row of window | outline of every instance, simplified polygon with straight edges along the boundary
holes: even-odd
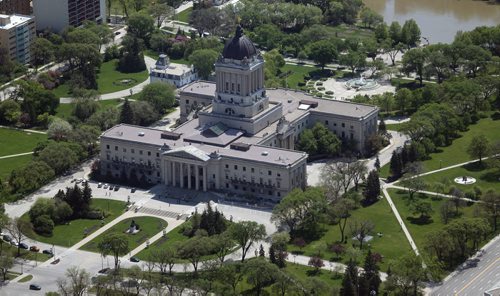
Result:
[[[244,166],[242,166],[242,171],[246,172],[247,170],[248,169]],[[251,167],[253,168],[250,168],[251,173],[255,173],[255,168]],[[270,170],[268,170],[268,175],[270,176],[272,175],[272,171]],[[234,170],[238,170],[238,165],[234,165]],[[227,163],[225,166],[226,169],[229,169],[229,165]],[[280,177],[280,173],[277,173],[277,177]]]
[[[240,190],[239,186],[234,184],[232,189],[236,190]],[[274,191],[271,190],[267,191],[267,195],[273,196],[273,192]],[[250,188],[248,191],[254,193],[256,192],[255,188]],[[230,185],[229,183],[225,183],[226,187],[226,189],[230,189]],[[242,186],[241,189],[243,191],[247,191],[247,188],[248,187]],[[278,192],[275,194],[279,197],[282,195],[280,194],[282,193]],[[264,190],[260,188],[259,193],[264,193]]]
[[[325,120],[325,125],[329,126],[329,121],[327,120]],[[345,128],[345,123],[342,123],[341,126],[343,128]],[[352,129],[354,128],[353,125],[350,125],[351,130]],[[337,126],[337,123],[333,123],[333,126]]]
[[[130,151],[133,155],[135,153],[135,149],[131,148]],[[122,150],[125,154],[127,152],[127,148],[123,148]],[[118,146],[114,146],[114,150],[117,151],[119,150]],[[150,156],[152,155],[151,151],[147,151],[147,155]],[[143,155],[143,150],[139,150],[139,155]],[[106,149],[110,150],[110,145],[106,145]],[[159,152],[157,152],[156,155],[156,157],[160,157]]]

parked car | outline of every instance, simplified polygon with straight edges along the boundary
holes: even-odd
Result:
[[[111,270],[108,266],[107,268],[104,268],[98,271],[98,273],[102,274],[106,274]]]
[[[34,252],[38,252],[41,250],[36,246],[31,246],[30,249],[30,251]]]
[[[136,190],[136,188],[131,188],[131,193],[134,193]]]
[[[11,239],[10,244],[16,247],[18,246],[18,243],[16,241],[12,240]]]
[[[114,189],[114,185],[110,185],[109,188],[109,190],[113,190]]]
[[[121,34],[122,33],[118,31],[114,33],[116,37],[117,36]]]
[[[29,248],[29,246],[25,243],[20,243],[19,246],[20,248],[28,250]]]
[[[108,184],[104,184],[103,187],[103,189],[107,189],[108,188]]]
[[[130,261],[133,262],[138,263],[136,262],[140,262],[140,259],[136,257],[130,257]]]
[[[3,240],[9,242],[13,239],[8,235],[3,235]]]
[[[55,255],[53,254],[52,250],[45,249],[47,250],[43,250],[42,253],[45,254],[46,254],[52,257],[53,256]]]
[[[30,290],[41,290],[41,286],[36,284],[30,284],[29,287]]]
[[[114,189],[114,191],[118,191],[120,188],[120,186],[115,186]]]
[[[102,183],[98,183],[97,187],[100,188],[104,185]]]

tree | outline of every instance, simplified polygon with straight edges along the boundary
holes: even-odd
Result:
[[[119,122],[121,123],[130,124],[134,123],[134,114],[130,105],[130,103],[128,100],[128,98],[125,98],[125,100],[121,108]]]
[[[231,253],[233,246],[234,248],[234,243],[230,236],[227,232],[222,232],[224,233],[213,235],[211,238],[213,242],[212,244],[213,248],[213,253],[214,251],[221,265],[223,264],[226,256]]]
[[[207,237],[199,236],[195,236],[187,241],[179,247],[178,252],[179,257],[183,259],[187,259],[193,266],[195,275],[197,275],[198,266],[202,256],[208,255],[212,249],[212,241]]]
[[[174,105],[175,101],[175,96],[174,92],[173,87],[168,84],[163,83],[159,82],[155,82],[145,86],[140,94],[139,99],[149,102],[160,114],[165,114],[166,110],[170,108]]]
[[[191,62],[201,78],[207,80],[213,71],[214,69],[214,64],[217,59],[219,54],[215,51],[211,49],[200,49],[202,50],[197,50],[192,53],[189,57],[189,61]]]
[[[440,207],[440,216],[443,223],[444,224],[448,224],[449,220],[455,216],[455,212],[454,208],[455,208],[453,201],[449,200],[446,200]]]
[[[345,229],[347,225],[347,221],[350,216],[351,216],[351,211],[355,209],[355,204],[353,200],[347,199],[340,199],[334,203],[332,209],[331,209],[334,216],[339,221],[338,223],[341,236],[340,241],[340,242],[344,242],[346,240],[345,233]]]
[[[481,166],[482,162],[482,158],[490,154],[491,150],[491,146],[487,137],[483,135],[477,135],[472,138],[470,143],[468,147],[467,148],[467,152],[471,157],[472,158],[477,158],[479,159],[479,163]]]
[[[374,253],[373,255],[370,249],[365,258],[364,266],[362,274],[359,279],[359,295],[378,295],[378,292],[381,281],[379,274],[379,267],[375,258]]]
[[[169,17],[173,15],[174,11],[173,7],[170,6],[166,3],[156,3],[150,6],[149,7],[149,12],[152,17],[156,19],[156,25],[158,29],[160,29],[164,20]]]
[[[410,19],[410,20],[405,21],[401,31],[401,41],[407,45],[409,47],[413,47],[417,45],[420,41],[421,34],[420,29],[418,25],[414,19]]]
[[[54,223],[50,216],[46,215],[41,215],[36,217],[33,221],[33,225],[35,232],[41,235],[46,236],[51,236],[54,228]]]
[[[483,210],[490,219],[491,219],[493,227],[494,232],[496,233],[497,229],[497,222],[498,218],[500,215],[500,194],[494,190],[488,190],[481,198],[482,201],[481,206]]]
[[[337,51],[334,45],[330,41],[326,40],[321,40],[311,44],[309,48],[309,58],[313,60],[317,63],[321,65],[322,69],[324,69],[325,65],[333,61],[337,56]]]
[[[273,264],[268,263],[267,261],[261,258],[257,258],[246,263],[245,267],[245,273],[247,276],[247,282],[252,285],[257,296],[261,295],[262,289],[267,286],[271,284],[276,280],[277,274],[279,274],[279,269]]]
[[[20,255],[20,245],[26,238],[23,233],[29,233],[31,232],[33,227],[31,223],[30,222],[25,220],[18,217],[17,218],[11,219],[9,223],[6,227],[7,231],[10,235],[12,237],[13,241],[17,243],[17,257],[21,256]]]
[[[24,166],[20,168],[13,170],[10,175],[8,182],[13,192],[24,193],[28,193],[33,191],[39,188],[54,178],[55,174],[54,170],[46,163],[43,161],[35,161],[30,162]]]
[[[53,59],[54,61],[55,53],[55,48],[53,44],[48,40],[44,38],[38,37],[40,38],[36,38],[32,44],[31,50],[31,54],[35,57],[34,64],[37,66],[44,65],[51,62]]]
[[[409,175],[408,177],[401,181],[401,186],[405,187],[408,193],[409,197],[409,201],[410,203],[414,201],[414,194],[418,192],[425,189],[426,188],[426,184],[423,180],[419,175]]]
[[[358,270],[353,260],[349,260],[344,275],[342,282],[340,293],[340,295],[347,296],[353,296],[358,295],[358,281],[359,279]]]
[[[172,270],[177,260],[178,255],[176,249],[172,247],[167,247],[169,248],[162,248],[154,250],[150,253],[150,257],[149,261],[153,262],[157,262],[156,263],[162,274],[166,274],[168,269],[168,274],[170,275],[172,274]]]
[[[13,267],[14,261],[12,257],[7,255],[1,255],[0,258],[0,271],[2,274],[4,283],[7,279],[7,277],[8,269],[9,269]]]
[[[266,235],[266,231],[264,225],[251,221],[241,221],[231,225],[229,230],[233,239],[235,240],[237,244],[242,250],[242,257],[241,261],[243,262],[248,251],[254,242],[264,239]]]
[[[155,20],[151,16],[146,13],[138,12],[130,16],[127,21],[128,27],[128,33],[136,37],[136,38],[140,38],[144,41],[146,45],[149,45],[149,41],[152,34],[155,28]]]
[[[377,201],[379,196],[380,196],[380,185],[379,176],[377,170],[372,170],[368,175],[366,183],[366,186],[364,191],[363,194],[365,198],[365,202],[368,204],[372,204]]]
[[[153,105],[148,102],[144,101],[135,101],[130,103],[130,108],[132,109],[133,117],[133,124],[143,126],[148,126],[152,124],[161,118],[160,113],[154,109]]]
[[[122,39],[121,57],[118,64],[118,68],[121,72],[130,73],[135,73],[140,72],[146,70],[146,66],[142,52],[144,43],[141,39],[132,35],[127,35]]]
[[[401,154],[396,151],[393,151],[390,161],[390,171],[392,176],[396,178],[398,178],[402,175],[403,165],[401,158]]]
[[[407,51],[403,56],[402,62],[403,64],[403,69],[404,73],[408,75],[411,73],[415,72],[420,83],[420,85],[423,85],[423,81],[424,69],[427,56],[427,52],[420,48],[414,48]]]
[[[57,175],[61,173],[73,166],[78,162],[78,156],[75,151],[70,148],[70,146],[65,143],[61,142],[57,143],[55,142],[49,144],[41,151],[36,159],[44,162],[50,166],[54,171]]]
[[[319,257],[311,257],[308,263],[308,265],[309,265],[315,268],[315,272],[318,273],[320,270],[324,265],[324,264],[323,260]]]
[[[423,283],[427,280],[427,274],[422,264],[422,259],[412,253],[400,258],[391,265],[391,272],[386,281],[386,289],[393,291],[398,295],[417,295],[421,294],[421,288],[423,287]]]
[[[116,271],[120,270],[119,269],[119,257],[127,254],[129,251],[128,239],[124,234],[118,233],[113,233],[104,237],[98,245],[98,248],[101,254],[104,256],[111,254],[114,258],[114,266]]]
[[[364,67],[366,64],[366,56],[364,53],[352,50],[349,50],[347,54],[341,54],[339,58],[339,63],[346,66],[351,69],[352,73],[354,74],[356,69],[359,68]]]
[[[0,122],[9,125],[17,123],[21,115],[21,105],[14,100],[8,99],[1,102],[0,103]]]
[[[430,202],[424,201],[416,201],[411,204],[411,209],[413,214],[416,215],[420,214],[419,220],[423,221],[427,221],[430,217],[434,211]]]
[[[75,106],[73,110],[73,115],[83,122],[87,120],[91,115],[95,113],[98,109],[100,107],[98,102],[95,97],[80,97],[75,100]],[[89,92],[96,92],[97,94],[97,91],[92,90]],[[97,95],[97,100],[98,98],[98,93]]]
[[[350,223],[351,235],[353,235],[356,240],[358,240],[360,249],[361,250],[366,237],[372,232],[375,227],[375,226],[371,221],[367,220],[360,221],[356,220],[355,220]]]
[[[361,11],[360,16],[362,21],[366,27],[370,28],[374,27],[383,22],[383,17],[379,14],[367,7],[364,7]]]
[[[374,165],[376,171],[379,172],[381,167],[379,156],[377,153]]]
[[[318,151],[318,144],[316,139],[311,129],[304,129],[299,135],[299,140],[297,144],[297,147],[299,150],[307,152],[310,155],[315,155]]]
[[[69,136],[72,130],[72,126],[66,121],[62,119],[56,118],[54,118],[50,124],[49,124],[47,133],[49,138],[54,140],[57,141],[61,141],[66,140]]]
[[[81,269],[75,266],[74,266],[67,269],[66,274],[66,279],[58,279],[57,283],[60,294],[66,296],[82,296],[86,294],[88,289],[91,285],[90,275],[85,269]]]

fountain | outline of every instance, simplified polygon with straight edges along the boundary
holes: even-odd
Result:
[[[358,78],[351,79],[346,82],[344,86],[348,89],[354,89],[358,91],[361,90],[371,90],[377,88],[379,85],[377,81],[373,79],[366,79],[362,76]]]

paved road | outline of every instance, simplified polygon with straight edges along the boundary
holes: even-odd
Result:
[[[498,283],[500,283],[500,236],[498,236],[482,249],[486,251],[482,256],[478,257],[479,261],[477,267],[459,269],[448,277],[441,285],[435,287],[430,294],[436,296],[449,296],[453,295],[462,296],[470,296],[483,295],[483,292],[491,288]]]

